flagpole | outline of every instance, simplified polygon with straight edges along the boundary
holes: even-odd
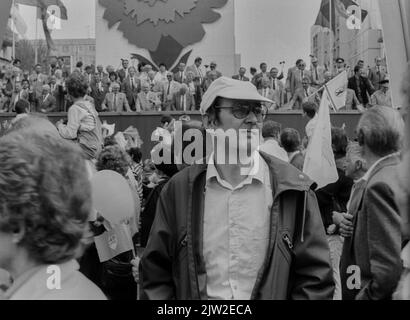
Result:
[[[36,13],[35,20],[36,24],[35,31],[35,44],[36,42],[35,51],[35,64],[38,64],[38,49],[39,45],[38,40],[38,8],[36,8]]]
[[[333,30],[332,25],[333,27],[332,10],[333,0],[329,0],[329,20],[330,24],[329,29],[330,27],[330,33],[329,42],[330,46],[329,57],[330,71],[333,72]]]
[[[15,27],[13,14],[11,18],[12,28],[12,56],[14,60],[15,58]],[[12,12],[15,13],[15,0],[13,0],[12,3]]]

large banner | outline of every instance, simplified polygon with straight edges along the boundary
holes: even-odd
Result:
[[[131,63],[138,61],[149,62],[156,70],[160,63],[165,63],[170,71],[181,61],[192,65],[195,58],[199,56],[203,57],[203,66],[209,65],[211,61],[217,62],[219,71],[228,75],[234,74],[235,64],[234,9],[234,0],[170,0],[166,1],[158,0],[97,0],[96,5],[96,52],[97,64],[112,65],[117,69],[120,65],[120,58],[136,58]]]

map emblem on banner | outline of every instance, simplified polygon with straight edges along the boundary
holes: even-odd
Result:
[[[218,21],[222,16],[213,9],[218,9],[223,7],[227,4],[228,0],[99,0],[99,2],[105,9],[103,18],[108,21],[108,27],[112,28],[119,22],[118,29],[129,42],[139,48],[145,49],[149,52],[149,56],[142,56],[138,54],[132,54],[133,58],[137,59],[141,62],[149,63],[157,69],[161,62],[166,64],[170,68],[177,65],[181,62],[186,63],[190,56],[192,50],[180,57],[185,48],[201,41],[204,37],[206,32],[202,24],[209,24]]]

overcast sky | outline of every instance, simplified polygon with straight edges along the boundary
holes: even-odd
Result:
[[[262,61],[266,61],[269,66],[274,65],[279,66],[279,62],[285,60],[288,66],[292,65],[300,57],[308,59],[310,52],[310,29],[315,20],[321,0],[230,0],[235,2],[236,16],[236,33],[237,53],[241,54],[242,65],[248,67],[252,65],[257,66]],[[63,0],[67,8],[69,20],[62,22],[62,29],[53,33],[53,38],[82,38],[95,37],[95,0]],[[20,6],[21,12],[29,27],[27,38],[35,39],[36,29],[35,8]],[[38,22],[38,31],[39,37],[43,37],[42,26]]]

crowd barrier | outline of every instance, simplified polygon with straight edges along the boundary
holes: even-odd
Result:
[[[146,112],[142,113],[100,113],[101,120],[111,124],[116,123],[115,131],[123,131],[130,126],[136,127],[143,142],[142,148],[143,158],[147,158],[155,143],[151,141],[151,136],[153,132],[160,124],[161,117],[164,115],[169,115],[177,119],[184,115],[189,117],[193,120],[201,120],[201,115],[197,112],[164,112],[160,113],[154,112]],[[302,117],[301,111],[278,112],[269,114],[267,118],[273,120],[282,124],[282,128],[293,128],[299,131],[302,137],[305,136],[304,129],[309,119]],[[331,113],[331,122],[333,126],[341,127],[345,124],[345,129],[348,135],[351,139],[355,138],[355,130],[361,115],[357,112],[341,112],[339,113]],[[49,120],[54,123],[61,119],[66,119],[66,113],[52,113],[48,115]],[[0,122],[13,118],[15,114],[0,114]]]

